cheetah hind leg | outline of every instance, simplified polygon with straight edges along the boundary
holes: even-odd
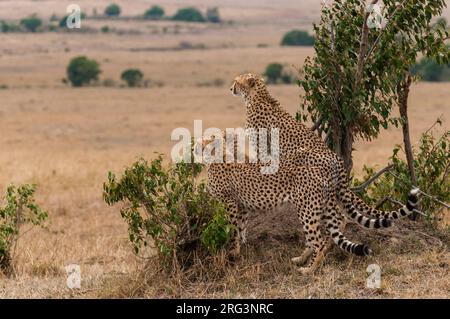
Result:
[[[306,263],[308,259],[311,255],[313,253],[313,249],[307,246],[304,250],[301,256],[295,257],[294,256],[291,260],[293,263],[301,265]]]
[[[310,274],[315,272],[323,259],[325,254],[327,244],[327,240],[322,236],[320,228],[320,219],[316,218],[320,215],[315,215],[316,217],[310,217],[314,218],[314,222],[309,224],[309,232],[306,228],[306,236],[307,246],[311,251],[311,256],[306,266],[298,268],[299,272],[304,275]],[[301,257],[307,252],[309,253],[308,249]]]

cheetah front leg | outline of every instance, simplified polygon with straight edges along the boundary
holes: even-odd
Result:
[[[231,257],[238,257],[240,254],[240,245],[242,228],[238,213],[238,207],[237,202],[231,199],[226,199],[222,201],[226,204],[227,208],[227,211],[231,222],[235,229],[233,233],[233,237],[231,239],[232,244],[232,248],[230,252]]]
[[[249,210],[244,207],[241,205],[239,205],[238,210],[238,216],[237,220],[238,220],[237,226],[241,241],[244,245],[247,242],[248,224]]]

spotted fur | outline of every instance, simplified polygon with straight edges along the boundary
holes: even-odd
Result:
[[[368,246],[351,242],[342,233],[344,218],[336,211],[337,204],[332,187],[332,182],[319,167],[309,167],[297,165],[284,166],[274,174],[262,174],[260,170],[262,164],[245,162],[247,163],[212,163],[207,166],[208,182],[208,191],[215,197],[226,204],[230,218],[236,229],[233,254],[238,255],[240,251],[240,242],[245,240],[245,235],[247,231],[247,222],[249,213],[256,210],[269,210],[288,203],[294,206],[299,219],[302,223],[306,239],[306,248],[302,256],[293,258],[294,262],[303,263],[309,259],[308,265],[300,270],[304,273],[314,271],[318,266],[326,251],[327,243],[330,238],[342,249],[350,253],[362,256],[368,255],[371,251]],[[217,139],[213,137],[208,139],[204,138],[196,143],[195,152],[203,151],[207,145]],[[226,159],[226,145],[222,142],[224,148],[223,155]],[[325,228],[326,234],[321,233],[321,225]],[[210,158],[204,157],[205,162],[212,162]]]
[[[281,107],[279,102],[270,95],[263,80],[253,74],[245,74],[236,77],[231,88],[232,94],[242,96],[246,106],[246,129],[256,129],[264,128],[269,129],[278,128],[280,140],[280,164],[285,165],[302,165],[321,168],[325,176],[332,177],[336,182],[336,198],[343,206],[349,217],[365,227],[370,228],[390,227],[391,221],[411,214],[416,207],[418,190],[411,191],[406,205],[396,211],[381,211],[367,205],[348,188],[348,180],[343,161],[333,152],[325,144],[313,131],[297,121]],[[377,221],[364,217],[363,215],[375,217]],[[250,141],[254,146],[258,141],[254,139]]]

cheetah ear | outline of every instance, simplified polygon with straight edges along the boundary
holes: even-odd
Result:
[[[248,80],[248,84],[249,88],[253,88],[255,86],[256,82],[257,81],[253,78],[249,78]]]

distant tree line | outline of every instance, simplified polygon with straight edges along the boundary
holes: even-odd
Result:
[[[208,8],[204,14],[198,9],[194,7],[187,7],[181,8],[172,16],[167,16],[165,11],[161,6],[154,5],[144,12],[144,14],[140,17],[150,20],[167,20],[191,22],[202,22],[218,23],[222,22],[219,11],[217,7]],[[17,21],[0,20],[0,32],[6,33],[13,32],[33,32],[56,31],[67,28],[68,15],[59,18],[54,14],[49,18],[49,23],[45,23],[43,19],[34,14]],[[110,4],[105,8],[103,16],[112,18],[121,16],[122,10],[118,4]],[[81,18],[83,19],[87,18],[86,12],[81,12]],[[98,16],[95,8],[92,16],[94,17]],[[105,33],[110,30],[100,30]]]

